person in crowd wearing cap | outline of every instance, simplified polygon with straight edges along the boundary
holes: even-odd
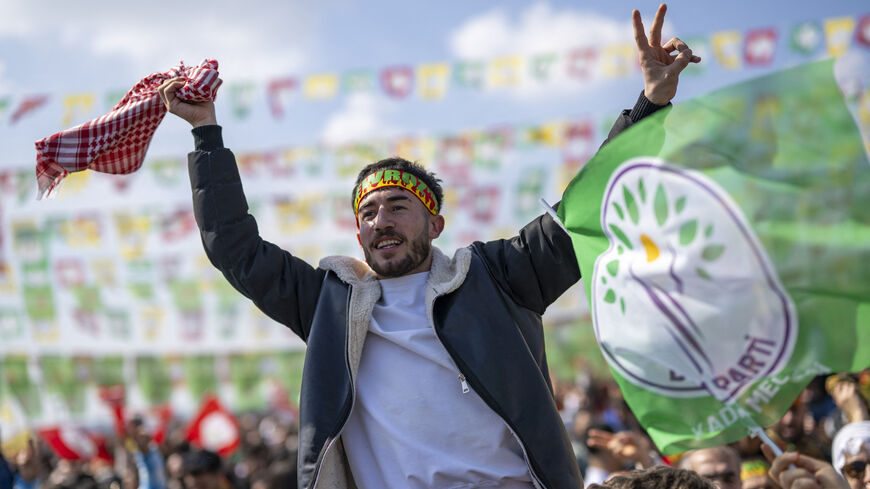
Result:
[[[846,424],[835,436],[832,445],[832,455],[833,465],[844,477],[852,489],[870,489],[870,420]]]
[[[327,257],[316,268],[261,238],[247,206],[234,156],[224,146],[212,102],[188,104],[174,96],[182,82],[170,79],[158,90],[169,111],[192,124],[196,150],[189,157],[195,214],[207,256],[233,286],[274,319],[290,328],[308,344],[300,399],[298,481],[301,488],[415,488],[428,487],[575,488],[583,485],[569,439],[554,403],[544,349],[541,314],[581,276],[570,238],[554,219],[545,214],[528,224],[514,238],[473,244],[447,256],[431,244],[444,231],[443,194],[439,178],[419,165],[400,158],[386,158],[360,170],[350,198],[365,262],[347,257]],[[689,63],[700,61],[683,41],[674,38],[662,45],[661,33],[666,7],[660,6],[647,39],[638,11],[632,13],[645,87],[635,107],[622,113],[611,132],[611,136],[668,104],[676,93],[678,76]]]
[[[693,450],[685,454],[680,460],[679,467],[685,469],[690,470],[711,481],[719,489],[741,489],[741,460],[738,451],[730,446],[725,445],[716,447]]]

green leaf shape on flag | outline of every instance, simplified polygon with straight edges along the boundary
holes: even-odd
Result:
[[[771,269],[769,281],[778,281],[794,309],[795,332],[792,349],[785,349],[778,368],[762,377],[750,376],[761,370],[758,358],[743,358],[721,377],[693,377],[697,372],[670,370],[676,386],[682,378],[694,393],[666,394],[666,387],[652,387],[611,365],[611,369],[633,411],[665,455],[730,442],[746,436],[753,426],[767,426],[778,420],[811,378],[824,372],[858,370],[870,365],[870,167],[859,132],[833,76],[832,59],[789,69],[733,86],[661,110],[635,124],[601,148],[567,187],[557,214],[571,236],[593,313],[596,307],[593,292],[601,289],[600,307],[614,307],[617,295],[627,318],[638,305],[639,292],[619,287],[628,284],[644,263],[619,254],[621,281],[605,271],[596,281],[595,264],[603,254],[609,264],[612,249],[642,257],[655,264],[660,255],[697,259],[685,268],[690,272],[671,281],[649,282],[646,294],[663,303],[661,310],[681,311],[680,297],[691,287],[712,287],[721,298],[737,295],[717,264],[729,263],[734,244],[726,238],[727,224],[703,213],[691,197],[659,190],[645,177],[646,192],[653,191],[652,204],[638,204],[640,192],[619,179],[615,171],[636,159],[664,162],[658,174],[664,174],[666,168],[712,182],[728,196],[721,205],[731,209],[736,223],[747,223],[746,236],[754,236]],[[736,303],[731,310],[713,310],[710,318],[676,314],[666,321],[656,317],[648,321],[682,325],[682,333],[703,339],[705,321],[725,321],[742,306]],[[750,377],[729,399],[708,395],[717,381],[735,383]],[[675,364],[660,352],[609,352],[659,361],[663,370]],[[630,327],[643,332],[645,324],[595,324],[596,331]],[[603,207],[612,177],[615,185],[609,210]],[[651,224],[669,241],[641,231]],[[604,226],[606,211],[617,217]],[[709,372],[700,359],[696,370]],[[741,326],[734,323],[736,343]],[[668,268],[658,269],[667,278]],[[653,217],[644,222],[643,212]]]

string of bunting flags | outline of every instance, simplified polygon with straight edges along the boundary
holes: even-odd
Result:
[[[465,60],[357,69],[339,73],[330,72],[278,77],[260,82],[250,81],[229,82],[225,91],[235,117],[243,119],[256,110],[255,104],[265,100],[265,107],[276,121],[284,118],[290,105],[302,101],[323,101],[358,93],[378,93],[397,100],[416,98],[431,101],[442,100],[452,90],[508,90],[531,85],[546,86],[560,80],[584,83],[596,78],[620,78],[639,73],[635,50],[631,43],[618,43],[601,47],[587,46],[573,47],[565,50],[527,55],[498,56],[491,59]],[[870,13],[799,22],[786,29],[771,27],[754,28],[746,31],[726,30],[703,36],[689,36],[685,39],[695,52],[709,61],[704,65],[688,67],[686,75],[700,75],[717,67],[728,71],[767,67],[786,51],[802,62],[819,55],[840,56],[852,48],[870,49]],[[100,93],[92,92],[57,94],[40,93],[0,96],[0,119],[14,125],[35,113],[57,97],[62,101],[61,125],[65,127],[93,112],[110,109],[126,92],[126,88]]]

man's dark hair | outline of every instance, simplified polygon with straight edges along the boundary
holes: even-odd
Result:
[[[594,485],[590,487],[600,487],[618,489],[715,489],[716,485],[692,471],[661,465],[646,469],[630,471],[624,474],[613,476],[602,485]]]
[[[440,184],[441,180],[436,177],[434,173],[426,170],[423,166],[418,163],[409,161],[399,157],[390,157],[371,164],[364,167],[358,174],[351,196],[351,202],[352,208],[356,193],[358,188],[363,180],[369,175],[378,171],[385,170],[398,170],[410,173],[426,184],[431,191],[438,205],[439,213],[442,208],[443,200],[443,190]]]

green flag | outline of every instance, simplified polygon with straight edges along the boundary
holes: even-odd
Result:
[[[825,372],[858,370],[870,366],[870,168],[859,132],[834,79],[832,60],[790,69],[721,90],[649,116],[610,142],[584,167],[566,189],[558,214],[571,236],[582,272],[598,344],[633,411],[664,454],[730,442],[747,435],[751,427],[766,426],[778,420],[811,378]]]

